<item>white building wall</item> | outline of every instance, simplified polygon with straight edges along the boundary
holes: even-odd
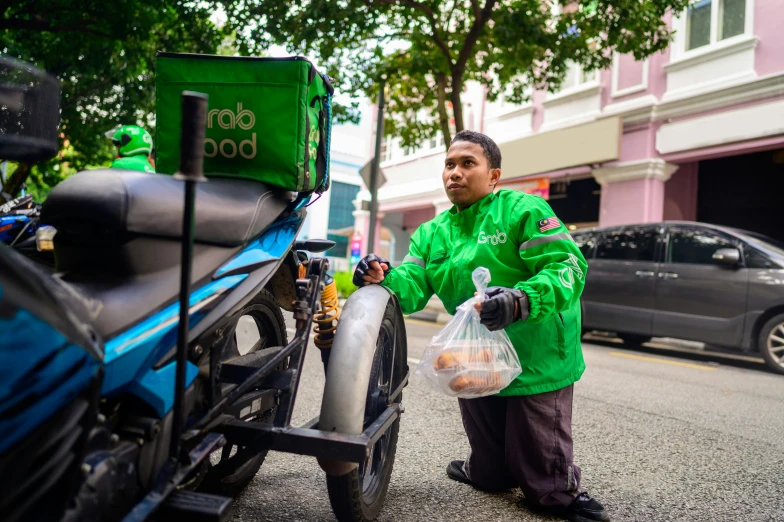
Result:
[[[331,139],[330,164],[330,181],[356,185],[363,189],[364,185],[358,171],[369,160],[366,156],[367,130],[367,118],[363,117],[359,125],[344,124],[334,126]],[[327,238],[329,227],[329,215],[332,191],[328,190],[312,202],[308,208],[308,214],[298,237],[302,239],[314,238],[319,239]]]

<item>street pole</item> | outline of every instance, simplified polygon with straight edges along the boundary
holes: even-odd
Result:
[[[368,238],[368,249],[367,254],[373,252],[375,248],[376,232],[376,225],[378,209],[378,182],[380,163],[381,148],[384,132],[384,105],[385,101],[384,94],[386,77],[382,76],[380,81],[377,111],[377,123],[375,147],[375,151],[371,166],[370,185],[369,190],[371,195],[370,212],[370,218]]]

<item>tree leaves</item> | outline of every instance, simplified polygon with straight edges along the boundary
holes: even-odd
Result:
[[[223,0],[230,24],[236,29],[244,51],[251,53],[275,44],[285,45],[290,52],[317,56],[330,75],[338,79],[338,91],[351,96],[363,94],[375,100],[378,80],[384,75],[390,86],[387,132],[400,136],[404,146],[413,145],[441,131],[448,139],[450,118],[454,118],[457,131],[463,127],[459,97],[467,80],[484,83],[491,101],[503,95],[510,103],[523,103],[533,88],[557,91],[571,62],[580,64],[585,71],[609,67],[613,52],[632,53],[638,60],[666,48],[672,36],[663,19],[670,10],[683,10],[690,0],[564,0],[565,8],[553,7],[549,0],[304,0],[294,3],[283,0]],[[438,77],[446,77],[444,96],[439,100]],[[451,101],[454,109],[450,116],[447,101]]]
[[[154,131],[154,72],[155,56],[158,51],[191,52],[215,52],[225,34],[213,25],[209,18],[213,11],[211,4],[168,0],[115,0],[108,2],[93,0],[17,0],[10,2],[0,1],[0,52],[34,64],[57,76],[61,83],[61,148],[67,160],[62,158],[36,165],[31,176],[32,184],[45,183],[37,191],[43,195],[50,183],[55,183],[67,173],[108,163],[115,152],[103,133],[118,124],[140,124]],[[63,161],[68,162],[61,169],[54,169]]]

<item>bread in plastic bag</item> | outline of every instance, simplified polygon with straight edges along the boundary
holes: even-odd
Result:
[[[508,386],[522,371],[517,354],[507,334],[503,331],[489,331],[480,321],[480,316],[474,305],[484,299],[485,291],[490,280],[490,271],[482,266],[473,271],[472,276],[478,295],[459,306],[455,315],[426,347],[423,357],[415,372],[418,375],[425,377],[432,387],[450,396],[461,398],[477,398],[496,394]]]

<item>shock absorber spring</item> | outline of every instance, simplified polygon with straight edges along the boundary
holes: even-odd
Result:
[[[339,320],[340,314],[337,287],[333,277],[325,274],[325,287],[321,295],[321,312],[315,316],[316,325],[314,328],[315,335],[314,340],[314,344],[320,349],[323,363],[326,370],[332,345]]]
[[[323,364],[326,372],[330,352],[339,320],[340,314],[337,287],[334,278],[327,274],[324,277],[325,287],[321,294],[321,310],[314,318],[315,325],[313,330],[316,335],[314,337],[314,343],[320,350]],[[304,261],[299,267],[299,278],[305,277],[307,270],[306,264]]]

